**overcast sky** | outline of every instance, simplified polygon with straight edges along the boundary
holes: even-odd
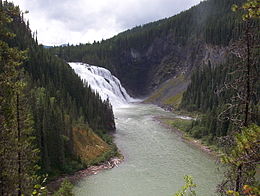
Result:
[[[16,6],[18,4],[23,11],[28,10],[29,12],[26,16],[29,21],[32,31],[38,30],[38,42],[47,45],[57,45],[69,43],[74,44],[92,42],[95,40],[107,39],[123,31],[136,26],[161,19],[167,17],[172,16],[199,3],[202,0],[12,0]]]

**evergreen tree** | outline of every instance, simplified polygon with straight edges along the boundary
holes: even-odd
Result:
[[[240,7],[236,5],[232,6],[234,10],[238,9],[246,11],[242,16],[244,21],[241,37],[237,40],[232,42],[229,47],[230,49],[229,59],[225,64],[218,66],[213,69],[209,69],[210,66],[204,66],[193,73],[191,79],[191,83],[183,96],[181,107],[193,111],[199,111],[207,114],[193,124],[190,133],[200,133],[199,137],[207,136],[209,134],[216,140],[218,139],[222,148],[227,154],[224,161],[229,167],[226,173],[225,179],[220,188],[221,193],[225,195],[227,189],[235,195],[243,194],[243,185],[247,185],[254,186],[255,181],[254,176],[256,165],[259,161],[259,157],[254,152],[258,150],[259,144],[255,141],[259,131],[259,126],[248,128],[253,123],[260,125],[259,112],[259,68],[259,6],[259,1],[252,0],[248,0]],[[205,134],[204,129],[208,129],[210,132]],[[240,134],[241,130],[245,130]]]
[[[16,138],[18,146],[23,146],[24,138],[23,136],[27,134],[30,141],[35,137],[35,142],[40,151],[40,159],[38,163],[41,168],[39,172],[41,174],[49,173],[51,175],[56,175],[78,169],[83,166],[79,163],[75,169],[70,163],[78,161],[74,155],[73,144],[72,131],[79,121],[98,133],[106,133],[115,129],[114,118],[112,108],[107,102],[102,101],[100,97],[88,86],[84,85],[81,80],[70,67],[67,63],[52,54],[41,45],[37,44],[37,37],[33,36],[29,27],[29,23],[24,22],[23,17],[18,8],[11,3],[5,2],[1,6],[1,20],[4,20],[1,24],[1,33],[6,36],[1,39],[1,66],[0,70],[1,78],[1,90],[1,107],[7,112],[3,112],[7,117],[11,119],[9,124],[13,126],[14,131],[8,130],[14,135],[12,136],[4,130],[3,137],[7,137],[3,141],[3,146],[5,141],[10,141],[10,148],[15,146],[12,142],[11,138]],[[21,160],[23,156],[22,150],[29,150],[29,144],[27,149],[18,148],[14,152],[15,157],[19,157],[18,166],[22,172],[24,164]],[[27,55],[26,61],[23,57],[25,53],[19,51],[26,51]],[[17,14],[10,13],[14,8]],[[23,59],[23,65],[19,65]],[[26,106],[30,109],[25,110]],[[34,131],[31,131],[30,125]],[[10,31],[14,32],[11,35]]]
[[[245,10],[246,13],[242,16],[243,20],[246,21],[244,37],[232,46],[231,51],[239,60],[233,73],[235,76],[228,88],[232,88],[235,94],[231,99],[230,107],[227,109],[232,109],[232,114],[233,118],[229,119],[230,121],[235,122],[237,126],[233,127],[233,131],[240,132],[242,128],[248,129],[235,137],[236,143],[237,143],[231,154],[237,162],[237,165],[232,160],[226,161],[232,165],[226,176],[231,185],[231,189],[238,193],[243,193],[243,184],[253,185],[255,181],[254,177],[256,169],[256,165],[260,160],[259,156],[255,155],[254,151],[259,151],[259,138],[255,138],[259,133],[259,127],[253,127],[249,130],[249,126],[254,122],[254,108],[258,109],[257,104],[259,104],[259,97],[257,97],[257,85],[259,81],[259,38],[259,28],[256,24],[253,19],[260,19],[260,2],[257,0],[249,0],[242,4],[240,8]],[[240,7],[233,5],[233,9],[235,10]],[[233,175],[229,174],[233,173]]]
[[[20,13],[18,8],[7,2],[2,3],[1,0],[0,7],[0,27],[1,31],[0,50],[0,127],[0,162],[1,166],[0,173],[0,191],[1,195],[17,195],[28,194],[31,192],[36,168],[37,152],[33,144],[32,129],[32,120],[30,110],[27,110],[30,108],[24,97],[26,92],[25,86],[26,84],[22,77],[23,72],[20,66],[25,57],[25,53],[15,48],[10,47],[6,42],[6,40],[10,39],[16,35],[8,31],[7,24],[13,21],[10,15],[19,15]]]
[[[227,168],[225,175],[226,177],[221,185],[219,185],[219,192],[226,196],[226,194],[235,196],[244,195],[258,195],[260,191],[259,186],[255,178],[257,165],[258,165],[260,161],[260,157],[259,153],[260,147],[259,143],[260,135],[260,126],[252,125],[247,128],[244,128],[241,133],[237,133],[234,137],[234,145],[228,153],[222,156],[222,162]]]

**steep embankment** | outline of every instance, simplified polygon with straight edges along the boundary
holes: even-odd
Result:
[[[119,80],[108,70],[104,68],[82,63],[76,63],[71,62],[69,64],[85,83],[85,85],[90,86],[93,90],[99,94],[100,98],[108,104],[112,108],[116,108],[121,107],[131,102],[136,100],[129,96],[125,89],[121,84]],[[104,140],[100,139],[92,130],[83,124],[79,126],[73,128],[72,134],[74,151],[77,155],[79,157],[88,165],[103,161],[117,154],[117,148],[112,143],[112,140],[110,136],[104,135],[104,131],[97,132]],[[112,145],[107,145],[111,143]]]
[[[71,172],[83,167],[82,163],[77,156],[81,157],[86,164],[92,162],[111,150],[97,135],[104,137],[105,134],[115,130],[114,116],[111,105],[107,102],[103,101],[89,86],[85,86],[82,81],[75,73],[70,66],[61,59],[55,56],[42,46],[37,43],[37,38],[33,37],[28,23],[26,24],[21,13],[18,8],[14,8],[13,3],[5,2],[0,4],[1,10],[5,10],[10,18],[10,23],[4,25],[4,27],[16,35],[7,41],[9,46],[18,48],[20,50],[27,50],[26,59],[23,63],[22,68],[19,68],[19,81],[26,81],[27,85],[24,95],[30,111],[30,119],[33,125],[30,129],[33,137],[35,137],[35,145],[39,150],[39,164],[43,173],[47,173],[54,176],[63,173]],[[92,154],[88,151],[84,155],[79,151],[84,147],[79,147],[81,140],[88,141],[93,144],[91,148],[97,154]],[[80,133],[81,137],[75,137],[76,130],[79,125],[85,125],[86,128],[81,130],[77,135]],[[12,9],[17,9],[17,15],[12,14]],[[103,150],[99,150],[99,146],[104,146]],[[18,80],[14,75],[12,80]],[[0,71],[5,73],[5,69]],[[90,147],[87,143],[86,146]]]
[[[87,165],[89,165],[97,163],[101,161],[103,161],[109,158],[109,153],[111,153],[113,149],[89,128],[79,127],[75,127],[72,131],[73,149],[76,155]]]

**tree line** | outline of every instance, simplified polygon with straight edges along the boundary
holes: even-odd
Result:
[[[260,8],[260,2],[257,0],[248,0],[243,3],[238,5],[234,4],[231,9],[235,11],[241,10],[244,28],[239,39],[229,44],[229,57],[225,63],[216,67],[212,67],[210,62],[206,65],[199,67],[192,75],[190,84],[182,99],[181,108],[189,111],[202,113],[203,115],[195,120],[187,131],[194,137],[206,139],[209,143],[213,143],[219,146],[224,154],[220,159],[227,167],[223,181],[218,187],[218,190],[221,195],[231,195],[235,196],[244,195],[260,195],[259,182],[257,179],[257,167],[260,161],[259,151],[260,147],[259,139],[260,133],[260,112],[259,108],[260,100],[260,82],[259,77],[260,63],[259,48],[260,44],[259,40]]]
[[[79,124],[94,130],[99,135],[115,130],[114,117],[111,104],[107,101],[102,101],[99,95],[92,90],[88,85],[83,83],[66,62],[53,55],[41,45],[37,44],[37,36],[30,31],[29,23],[24,21],[23,14],[18,7],[7,1],[0,1],[0,104],[0,195],[30,195],[33,189],[33,185],[38,183],[39,179],[43,174],[56,175],[82,168],[82,163],[74,153],[72,135],[73,128]]]

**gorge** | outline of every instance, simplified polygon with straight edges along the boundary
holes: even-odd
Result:
[[[86,19],[92,24],[96,23],[87,17],[78,17],[74,12],[70,15],[63,11],[56,15],[57,11],[64,6],[71,10],[72,1],[43,1],[42,5],[50,4],[51,9],[44,10],[54,17],[55,21],[63,20],[64,34],[68,35],[68,44],[48,46],[37,37],[44,32],[33,32],[27,19],[26,12],[7,0],[0,0],[0,172],[0,195],[25,195],[86,196],[147,196],[194,195],[192,190],[186,191],[183,185],[195,190],[197,195],[205,196],[222,195],[260,195],[259,182],[257,177],[260,158],[260,109],[259,51],[260,41],[259,0],[205,0],[187,10],[160,20],[145,24],[141,23],[108,39],[84,43],[80,36],[69,36],[67,30],[77,33],[83,29],[92,29],[82,21]],[[203,146],[222,155],[220,161],[224,166],[216,164],[214,158],[194,146]],[[74,6],[83,8],[82,12],[93,14],[83,5],[72,2]],[[191,175],[198,186],[194,187],[192,181],[182,179],[186,175]],[[70,176],[81,178],[74,186],[70,183]],[[71,25],[78,24],[78,28],[69,28],[69,16],[74,16]],[[44,28],[49,29],[50,20],[46,26],[36,17],[36,21]],[[52,190],[49,184],[57,180],[61,182]],[[44,6],[39,6],[37,13],[43,14]],[[74,46],[70,38],[80,38]],[[103,11],[99,13],[96,17],[106,16]],[[62,36],[54,28],[56,37]],[[158,0],[162,6],[169,6]],[[174,7],[173,1],[166,0]],[[102,24],[96,24],[98,29]],[[181,188],[183,193],[177,193]],[[57,9],[53,6],[57,2]]]
[[[174,113],[168,112],[154,105],[138,103],[130,103],[133,99],[129,96],[116,78],[110,75],[108,70],[94,66],[91,66],[79,63],[70,63],[70,65],[76,72],[83,79],[104,98],[108,95],[111,102],[115,107],[114,112],[116,119],[116,131],[114,135],[115,142],[124,157],[124,161],[119,166],[112,169],[103,171],[95,175],[84,178],[75,186],[74,190],[75,196],[82,196],[86,195],[93,196],[102,196],[106,195],[121,196],[128,196],[139,195],[146,196],[171,195],[178,190],[183,184],[183,175],[192,175],[200,184],[197,189],[197,194],[210,196],[215,195],[214,191],[222,176],[217,167],[213,158],[198,149],[195,148],[190,144],[183,141],[180,136],[171,130],[164,127],[158,122],[154,120],[154,116],[173,117],[178,117]],[[116,86],[111,89],[111,86],[106,83],[110,77],[109,84],[113,81],[118,81]],[[122,94],[118,93],[118,89],[121,89]],[[117,103],[125,103],[120,105]]]

